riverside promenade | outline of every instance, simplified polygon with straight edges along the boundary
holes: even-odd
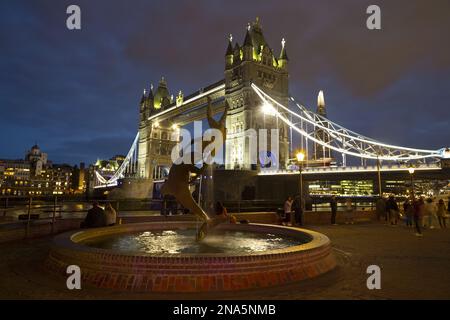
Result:
[[[189,295],[136,293],[104,290],[82,285],[82,290],[68,290],[65,283],[66,279],[48,272],[43,263],[48,253],[52,238],[48,236],[0,244],[0,255],[2,259],[0,266],[0,299],[7,299],[450,299],[450,229],[425,230],[423,238],[415,237],[412,229],[402,226],[392,227],[376,222],[360,222],[354,225],[311,225],[306,228],[326,234],[331,240],[339,266],[333,271],[314,279],[279,287],[261,290],[254,290],[235,293],[214,293]],[[369,290],[365,284],[368,276],[366,272],[368,265],[378,265],[381,269],[381,290]]]

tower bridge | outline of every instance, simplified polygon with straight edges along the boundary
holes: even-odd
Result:
[[[166,120],[170,122],[175,123],[179,126],[183,126],[194,121],[206,118],[206,109],[207,97],[210,97],[213,101],[213,114],[223,112],[224,108],[225,85],[223,79],[194,93],[185,98],[179,95],[180,98],[176,102],[172,102],[167,108],[159,112],[151,114],[147,119],[153,124],[160,123]]]
[[[227,134],[225,146],[225,172],[230,172],[222,176],[223,181],[235,180],[241,177],[272,176],[281,176],[299,172],[289,164],[293,151],[292,139],[294,134],[300,134],[300,148],[306,151],[306,162],[319,164],[322,168],[305,168],[305,175],[345,175],[357,172],[370,173],[377,167],[383,172],[402,172],[412,165],[416,166],[418,171],[435,170],[432,172],[444,172],[443,179],[450,179],[446,165],[450,155],[449,149],[429,150],[390,145],[365,136],[345,128],[327,118],[323,91],[319,95],[316,113],[300,103],[288,93],[289,75],[288,71],[289,61],[287,53],[286,41],[282,39],[278,55],[265,40],[260,22],[257,20],[247,26],[242,44],[236,43],[230,35],[225,54],[224,78],[186,96],[180,90],[176,97],[170,94],[167,82],[163,77],[155,91],[152,85],[142,96],[139,107],[139,127],[137,135],[125,160],[115,174],[109,177],[103,177],[99,172],[95,172],[95,179],[93,187],[99,189],[117,186],[119,180],[127,179],[127,183],[121,183],[121,189],[129,189],[124,193],[128,197],[149,197],[152,193],[154,181],[162,181],[172,165],[171,151],[179,139],[170,139],[178,134],[180,128],[194,121],[205,119],[207,99],[211,97],[213,114],[223,113],[226,101],[230,106],[226,122]],[[246,134],[249,129],[277,129],[279,150],[274,167],[262,169],[261,163],[252,164],[251,146]],[[347,166],[347,157],[360,159],[362,165],[358,168]],[[398,165],[394,169],[391,164]]]

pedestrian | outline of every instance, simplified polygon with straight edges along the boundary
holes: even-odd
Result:
[[[416,231],[415,235],[421,237],[423,236],[421,228],[424,210],[424,202],[422,198],[418,198],[420,199],[414,201],[413,203],[414,209],[414,220]]]
[[[335,196],[333,195],[330,201],[331,213],[331,224],[333,225],[337,225],[336,221],[337,211],[337,201]]]
[[[435,220],[437,220],[436,213],[436,207],[434,203],[433,202],[432,198],[428,198],[425,203],[424,208],[424,215],[425,213],[424,224],[430,229],[434,229],[435,227]]]
[[[345,224],[354,224],[353,211],[353,207],[352,202],[350,198],[347,198],[345,205],[346,206],[345,217]]]
[[[290,221],[291,217],[292,205],[293,201],[291,195],[290,197],[289,195],[284,204],[284,218],[282,221],[283,225],[289,225],[291,220]]]
[[[398,221],[398,216],[399,210],[396,200],[395,202],[395,197],[392,195],[391,195],[386,203],[386,209],[388,213],[389,219],[390,224],[393,226],[397,225]]]
[[[408,227],[412,227],[413,224],[414,210],[412,202],[410,199],[406,199],[403,205],[404,212],[406,225]]]
[[[301,226],[303,226],[303,213],[304,209],[303,200],[300,196],[300,194],[298,194],[295,198],[292,204],[292,208],[291,209],[293,210],[295,217],[295,221],[296,225]]]
[[[114,209],[110,203],[109,202],[106,206],[104,211],[106,219],[106,226],[112,226],[116,224],[117,214],[116,210]]]
[[[446,228],[446,209],[445,204],[443,199],[440,199],[437,206],[437,217],[441,228]]]
[[[448,197],[447,210],[447,216],[450,215],[450,196]]]
[[[384,217],[386,214],[386,202],[384,198],[380,196],[376,203],[376,212],[377,220],[380,221],[382,217]]]

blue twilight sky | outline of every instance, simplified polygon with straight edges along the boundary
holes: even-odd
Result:
[[[275,53],[279,54],[281,37],[286,38],[290,67],[290,92],[309,106],[315,106],[318,90],[324,89],[329,118],[355,131],[388,143],[421,148],[438,148],[450,145],[450,2],[446,0],[376,1],[382,10],[382,31],[369,31],[366,27],[366,8],[374,1],[354,0],[277,1],[273,0],[180,1],[44,0],[1,0],[0,5],[0,158],[21,158],[36,141],[54,162],[79,163],[126,153],[137,130],[138,104],[143,89],[157,83],[162,75],[167,79],[170,91],[175,94],[181,89],[185,94],[223,78],[224,58],[228,35],[232,33],[236,42],[242,43],[247,23],[259,15],[267,41]],[[66,7],[71,4],[80,5],[82,12],[82,31],[69,31],[66,27]]]

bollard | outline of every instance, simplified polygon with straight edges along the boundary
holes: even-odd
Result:
[[[54,199],[53,213],[52,220],[51,231],[52,235],[54,233],[54,229],[56,220],[56,212],[57,200],[57,196],[55,196]]]
[[[7,213],[8,205],[8,199],[10,198],[6,197],[5,200],[5,208],[3,216],[5,217]]]
[[[28,238],[29,234],[30,225],[31,215],[31,209],[32,201],[32,197],[29,197],[28,206],[28,216],[26,230],[26,238]]]

